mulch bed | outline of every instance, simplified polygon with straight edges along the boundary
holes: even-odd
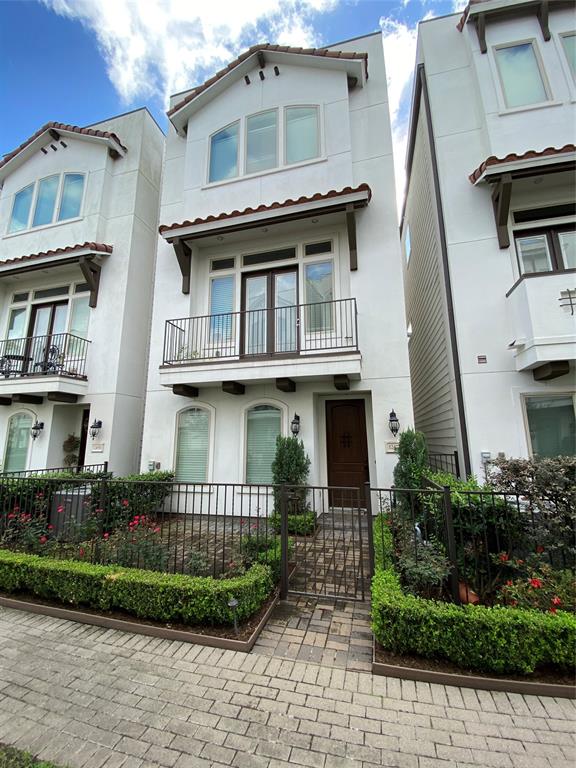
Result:
[[[145,626],[151,626],[169,629],[187,633],[247,642],[258,626],[266,612],[276,598],[275,592],[272,593],[259,610],[248,619],[238,625],[238,634],[235,634],[233,626],[223,625],[184,625],[176,623],[166,623],[145,619],[141,619],[133,615],[117,611],[99,611],[83,606],[66,605],[57,601],[45,600],[27,592],[7,593],[0,591],[0,596],[7,598],[26,601],[33,604],[73,610],[86,614],[117,619]]]
[[[534,673],[526,675],[500,674],[493,672],[485,673],[470,669],[460,667],[447,661],[427,658],[419,656],[403,655],[397,655],[383,648],[376,641],[375,646],[375,661],[378,663],[425,670],[435,672],[452,674],[469,675],[484,678],[510,680],[526,682],[568,685],[574,685],[576,681],[574,674],[564,673],[554,668],[544,667],[537,669]]]

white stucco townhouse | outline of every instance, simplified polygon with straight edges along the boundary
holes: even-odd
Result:
[[[426,435],[432,452],[458,454],[461,472],[483,477],[484,462],[501,454],[520,457],[576,453],[575,404],[576,376],[576,174],[576,26],[573,3],[560,0],[548,3],[535,0],[472,0],[464,12],[420,23],[407,164],[408,184],[402,222],[407,320],[415,423]]]
[[[75,463],[88,465],[106,463],[118,475],[137,470],[139,464],[163,150],[165,138],[147,110],[142,109],[85,127],[50,122],[0,161],[0,462],[5,472],[61,467],[70,452],[78,457]],[[72,451],[66,441],[73,434],[81,441]]]
[[[276,436],[297,428],[312,462],[311,483],[359,487],[369,479],[374,485],[392,483],[395,439],[389,428],[390,412],[394,410],[403,428],[413,423],[387,92],[381,34],[374,34],[323,49],[306,50],[272,45],[255,45],[202,85],[172,97],[165,158],[142,459],[142,467],[175,468],[178,480],[198,482],[269,483]]]

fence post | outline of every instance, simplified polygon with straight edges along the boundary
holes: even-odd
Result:
[[[459,457],[458,450],[454,450],[454,454],[455,474],[457,478],[460,478],[460,474]]]
[[[103,471],[104,473],[108,473],[108,461],[104,461],[103,466]]]
[[[373,527],[371,492],[370,482],[365,482],[364,487],[366,506],[367,528],[367,535],[369,554],[369,577],[370,581],[374,575],[375,565],[374,550]]]
[[[283,600],[287,599],[288,591],[288,563],[289,551],[288,528],[288,515],[287,492],[286,486],[282,485],[280,489],[280,515],[281,519],[280,536],[281,555],[280,576],[280,599]]]
[[[449,579],[451,596],[455,604],[460,604],[459,589],[459,579],[456,550],[456,545],[452,513],[451,490],[449,486],[443,486],[444,514],[445,525],[447,541],[448,557],[452,567],[451,568]]]

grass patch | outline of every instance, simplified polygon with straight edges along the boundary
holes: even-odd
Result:
[[[54,763],[37,759],[29,753],[12,747],[0,744],[0,768],[59,768]]]

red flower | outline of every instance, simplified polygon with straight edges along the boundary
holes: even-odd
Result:
[[[509,559],[509,555],[506,553],[501,553],[499,556],[499,560],[502,562],[507,562]]]
[[[14,512],[12,512],[7,515],[8,520],[9,519],[14,519],[16,516]]]
[[[561,605],[561,600],[558,596],[554,596],[551,600],[552,604],[555,606]]]
[[[554,606],[553,605],[550,609],[550,612],[554,614],[558,613],[557,612],[557,608]]]
[[[48,530],[53,530],[54,528],[55,527],[51,524],[50,524],[47,526]]]
[[[103,534],[103,538],[104,540],[108,540],[109,539],[109,535],[111,535],[107,532]]]
[[[84,557],[85,553],[85,549],[82,547],[80,547],[79,552],[79,557]]]
[[[36,494],[36,498],[40,498],[40,499],[44,497],[44,496],[43,492],[39,492]]]
[[[156,526],[153,530],[154,533],[159,533],[161,529],[160,528],[159,526]]]
[[[524,560],[520,559],[517,559],[516,562],[517,565],[520,565],[524,564]]]
[[[129,506],[129,502],[128,499],[123,499],[121,503],[125,507]]]
[[[534,588],[541,588],[542,586],[542,582],[540,579],[536,578],[531,578],[529,581],[530,585]]]
[[[512,600],[511,603],[512,606],[517,606],[518,604],[517,600]]]
[[[99,508],[97,508],[94,510],[95,514],[99,514],[103,512],[103,509]]]
[[[40,537],[39,540],[41,544],[45,544],[47,541],[48,540],[46,536],[44,535]]]
[[[64,511],[64,507],[61,505],[57,507],[57,512],[59,513],[63,513]]]
[[[19,513],[20,511],[20,510],[19,506],[14,506],[13,511],[15,513]]]
[[[543,553],[544,551],[544,547],[542,545],[538,545],[536,548],[536,552],[539,553]]]
[[[512,580],[508,580],[505,585],[509,587],[513,585],[513,581]]]

